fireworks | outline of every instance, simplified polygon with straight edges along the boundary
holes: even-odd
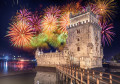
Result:
[[[19,20],[28,20],[31,16],[31,12],[30,12],[26,9],[22,9],[24,10],[20,10],[17,14],[16,19]]]
[[[41,31],[41,27],[40,24],[41,20],[37,14],[34,15],[33,14],[31,18],[29,18],[29,22],[31,26],[32,24],[33,31],[37,33],[39,33]]]
[[[40,45],[37,39],[37,37],[32,37],[30,43],[33,48],[35,48],[39,46]]]
[[[66,27],[70,25],[70,21],[69,17],[70,13],[75,14],[79,12],[80,10],[81,12],[82,6],[78,3],[80,2],[75,3],[73,2],[69,4],[68,4],[64,6],[63,6],[62,10],[62,14],[60,20],[60,27],[61,25],[60,29],[61,31],[67,33]]]
[[[60,45],[60,43],[57,38],[59,36],[55,34],[52,36],[53,37],[49,39],[49,45],[50,45],[55,48],[59,47]]]
[[[19,21],[19,22],[11,24],[11,26],[9,30],[11,31],[8,31],[8,35],[6,35],[10,37],[10,40],[14,46],[18,47],[22,48],[20,47],[25,47],[30,45],[30,41],[33,35],[31,31],[32,31],[31,26],[30,28],[30,24],[29,26],[26,22],[22,21]]]
[[[81,7],[80,2],[73,2],[71,3],[70,3],[61,7],[53,6],[48,7],[44,10],[43,15],[41,13],[41,15],[37,12],[34,14],[26,9],[24,9],[20,10],[12,21],[13,24],[9,25],[12,26],[9,28],[8,35],[6,35],[10,37],[10,40],[14,46],[22,48],[34,48],[39,47],[44,48],[49,48],[48,44],[49,45],[60,50],[62,50],[65,45],[67,37],[67,31],[66,27],[70,25],[70,20],[69,16],[71,12],[74,15],[79,13],[80,12],[86,12],[87,10],[86,6],[82,6]],[[95,3],[90,3],[88,2],[91,8],[91,11],[98,16],[100,17],[96,19],[99,19],[100,25],[102,28],[102,33],[101,31],[102,38],[102,42],[104,46],[106,41],[108,43],[106,44],[111,44],[112,38],[113,35],[114,37],[114,33],[110,30],[114,27],[113,26],[112,24],[107,25],[106,20],[109,20],[113,14],[113,10],[115,6],[115,4],[113,0],[95,0]]]
[[[60,30],[63,32],[67,32],[66,27],[70,25],[69,14],[69,13],[62,15],[61,19],[60,20],[60,26],[61,26]]]
[[[103,44],[104,45],[105,45],[105,41],[108,45],[111,44],[111,42],[113,39],[112,38],[115,34],[111,29],[113,28],[113,24],[111,24],[107,25],[107,22],[99,25],[102,27],[101,36],[101,40]]]
[[[62,43],[65,43],[67,38],[67,34],[65,33],[61,33],[58,37],[58,41]]]
[[[50,6],[50,7],[45,9],[45,15],[52,15],[58,17],[60,16],[60,12],[61,12],[57,6]]]
[[[77,13],[81,10],[82,6],[78,3],[80,2],[75,3],[73,2],[71,3],[66,5],[62,7],[62,14],[66,14],[64,13],[71,14],[69,13],[76,14]]]
[[[111,20],[111,14],[112,16],[114,11],[112,10],[115,8],[115,4],[114,0],[97,0],[95,5],[96,5],[97,10],[96,13],[99,13],[97,14],[103,17],[99,19],[103,19],[104,22],[107,18],[108,21],[109,17]]]
[[[57,29],[58,25],[58,21],[56,16],[50,15],[46,15],[42,20],[42,24],[41,25],[43,29],[43,32],[53,32]]]

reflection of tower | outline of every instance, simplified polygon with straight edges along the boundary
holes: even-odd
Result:
[[[70,14],[70,25],[67,29],[68,33],[67,46],[70,52],[73,52],[74,56],[74,60],[73,58],[75,64],[79,64],[79,60],[80,62],[80,66],[84,68],[88,68],[101,67],[102,65],[102,60],[103,56],[101,54],[102,51],[101,46],[101,38],[100,31],[101,33],[101,28],[98,24],[98,21],[97,16],[90,11],[90,7],[87,7],[87,11],[83,13],[78,13],[80,14],[74,15]],[[97,63],[98,64],[93,63],[92,59],[93,61],[94,59]]]
[[[45,72],[37,71],[36,76],[34,79],[34,84],[56,84],[56,73],[52,72]]]

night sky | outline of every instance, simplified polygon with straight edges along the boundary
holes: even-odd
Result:
[[[0,0],[0,53],[10,53],[16,55],[23,55],[29,57],[35,56],[33,55],[34,51],[30,52],[21,50],[16,48],[13,46],[11,46],[11,44],[7,36],[6,38],[5,36],[7,33],[9,25],[10,26],[9,24],[11,21],[12,16],[16,15],[17,10],[24,8],[30,9],[30,11],[34,12],[36,10],[42,12],[43,9],[51,5],[58,5],[56,6],[61,5],[59,6],[64,5],[67,3],[71,3],[70,2],[75,0]],[[104,58],[108,59],[109,58],[112,56],[117,55],[115,54],[120,53],[120,5],[119,7],[120,3],[120,0],[115,0],[116,4],[115,14],[112,18],[114,19],[111,21],[114,25],[114,27],[113,31],[114,31],[116,35],[113,38],[112,44],[110,46],[106,45],[104,47]],[[82,3],[83,6],[85,1],[85,0]]]

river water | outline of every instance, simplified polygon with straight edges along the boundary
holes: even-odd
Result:
[[[56,84],[56,73],[51,72],[35,71],[34,69],[36,65],[34,62],[22,62],[24,61],[20,62],[15,62],[17,61],[12,62],[4,61],[0,61],[0,84]]]
[[[35,70],[36,64],[35,62],[30,62],[26,61],[28,62],[22,61],[18,61],[20,62],[14,61],[10,62],[6,61],[0,61],[0,84],[57,84],[56,81],[56,73],[54,72],[44,71],[42,68],[42,71],[37,71]],[[117,73],[113,73],[111,74],[119,75],[120,77],[120,73],[116,72]],[[109,72],[105,71],[108,73],[111,73]],[[48,68],[47,70],[49,70]]]

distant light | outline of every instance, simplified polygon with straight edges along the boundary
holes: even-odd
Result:
[[[14,57],[15,57],[15,56],[14,55]]]

